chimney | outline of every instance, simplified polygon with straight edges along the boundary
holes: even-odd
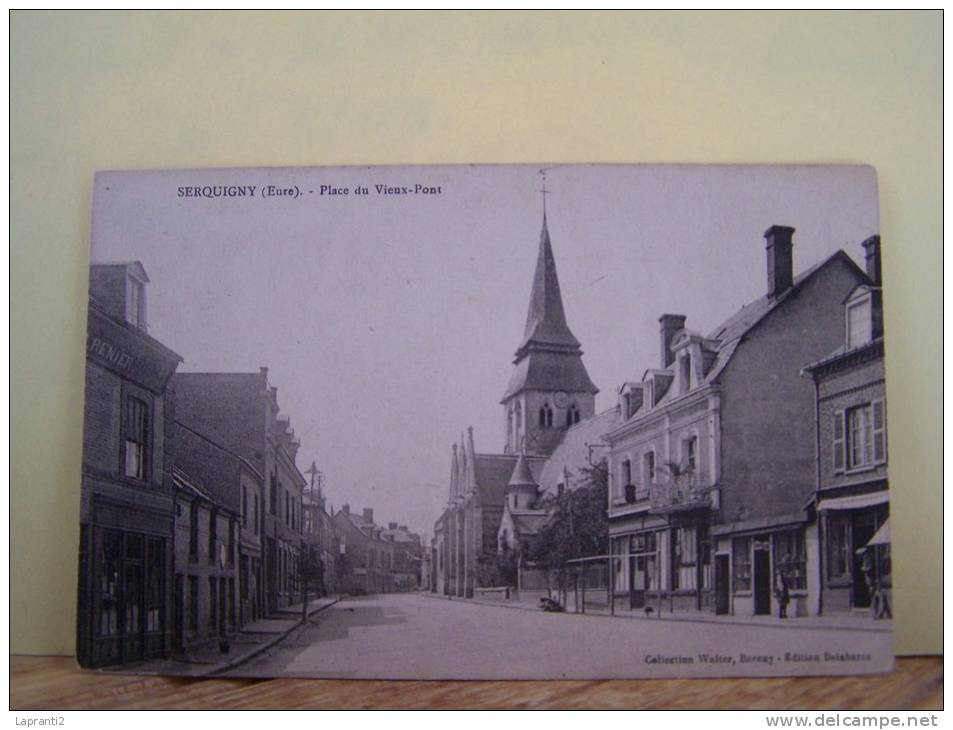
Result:
[[[671,350],[671,344],[675,334],[685,326],[686,316],[675,314],[663,314],[659,319],[660,325],[661,347],[661,368],[665,369],[674,362],[674,356]]]
[[[764,234],[766,241],[767,263],[767,293],[769,297],[776,298],[791,288],[793,281],[792,238],[795,229],[787,226],[773,225]]]
[[[344,503],[346,504],[343,504],[341,510],[346,514],[350,514],[350,507],[348,503]]]
[[[389,522],[388,525],[388,529],[392,531],[396,531],[398,528],[398,523],[394,522]]]
[[[882,286],[881,273],[880,235],[873,235],[861,243],[865,250],[865,256],[866,272],[868,276],[877,287]]]
[[[373,508],[363,508],[363,518],[365,522],[373,524],[374,520],[373,519]]]

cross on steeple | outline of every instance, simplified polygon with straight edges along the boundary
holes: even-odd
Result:
[[[546,174],[549,168],[540,169],[539,173],[542,179],[542,188],[538,191],[541,193],[543,201],[543,216],[545,220],[546,214],[546,197],[548,194],[552,194],[552,191],[546,189]]]

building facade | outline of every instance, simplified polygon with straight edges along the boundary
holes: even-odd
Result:
[[[856,286],[843,303],[842,344],[831,354],[803,369],[814,385],[816,398],[817,483],[812,509],[816,512],[822,547],[815,567],[820,579],[819,610],[827,615],[861,611],[879,618],[889,618],[891,585],[885,375],[879,235],[864,241],[869,282]]]
[[[300,600],[300,567],[303,541],[302,526],[302,496],[306,481],[295,462],[299,444],[288,419],[279,415],[277,387],[269,385],[267,368],[261,368],[259,373],[178,373],[175,382],[177,415],[183,424],[246,460],[263,479],[258,529],[257,533],[261,551],[261,581],[264,587],[264,612],[269,613]],[[250,515],[254,515],[254,495],[249,495]]]
[[[310,478],[309,485],[304,491],[302,504],[303,514],[303,531],[308,552],[306,561],[308,590],[322,596],[336,592],[336,558],[339,551],[339,539],[333,518],[328,512],[326,499],[323,489],[323,476],[313,461],[311,467],[306,473]]]
[[[610,447],[610,543],[616,594],[633,608],[657,604],[659,610],[700,610],[737,615],[778,614],[777,587],[784,582],[791,602],[788,615],[814,614],[818,612],[819,578],[808,566],[818,564],[819,533],[807,507],[815,490],[814,389],[800,373],[801,363],[830,353],[843,339],[843,300],[868,278],[842,250],[794,278],[792,249],[794,228],[773,226],[765,233],[768,291],[706,335],[687,329],[685,316],[666,314],[660,318],[660,360],[657,367],[645,370],[640,380],[625,383],[619,392],[620,424],[604,436]]]
[[[182,358],[147,334],[146,273],[140,262],[91,266],[86,368],[85,417],[81,487],[77,656],[81,666],[105,666],[170,655],[173,645],[174,488],[172,470],[172,425],[175,407],[170,382]]]
[[[373,509],[365,508],[360,515],[351,511],[346,503],[334,516],[335,527],[340,540],[340,550],[337,565],[337,587],[339,592],[360,595],[394,592],[395,588],[393,567],[394,563],[394,543],[381,538],[382,528],[374,523]]]

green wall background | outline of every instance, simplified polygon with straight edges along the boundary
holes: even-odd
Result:
[[[879,169],[885,282],[897,653],[941,653],[941,556],[942,16],[940,12],[416,13],[159,13],[11,12],[11,652],[39,654],[73,654],[89,223],[93,174],[96,170],[219,166],[505,162],[703,162],[870,163]]]

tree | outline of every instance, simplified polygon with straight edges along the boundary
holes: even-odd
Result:
[[[580,469],[581,485],[556,497],[551,497],[545,502],[552,514],[551,518],[540,531],[528,557],[541,567],[564,570],[569,560],[583,557],[606,554],[608,550],[608,472],[605,458],[598,464]]]

